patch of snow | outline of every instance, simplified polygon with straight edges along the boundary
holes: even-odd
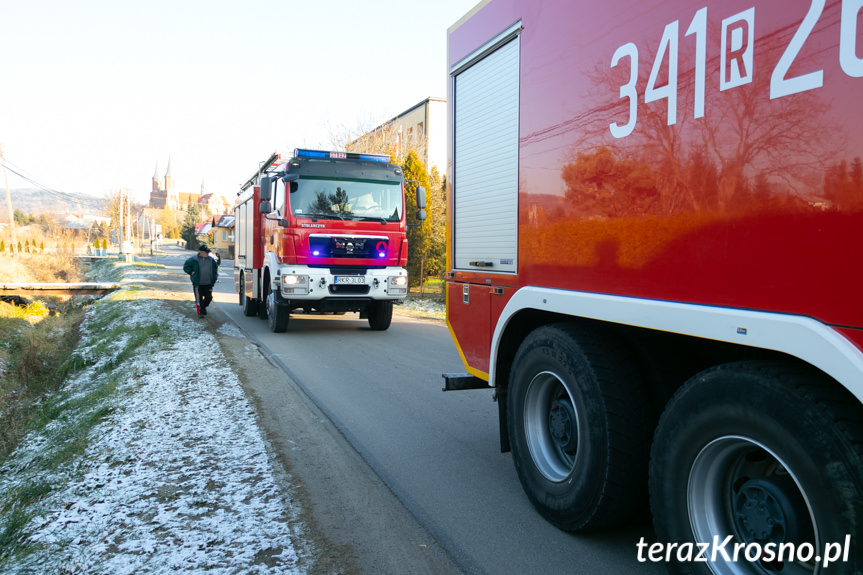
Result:
[[[230,323],[226,322],[219,326],[216,332],[227,336],[236,337],[245,337],[245,335],[234,323]]]
[[[430,297],[421,299],[417,296],[413,296],[395,309],[413,315],[438,319],[445,319],[446,315],[445,304]]]
[[[121,382],[111,402],[115,411],[93,430],[87,450],[81,459],[53,471],[53,477],[33,477],[32,464],[52,443],[42,436],[27,437],[16,455],[0,469],[0,496],[14,487],[41,481],[60,487],[40,501],[26,529],[30,534],[28,552],[8,562],[3,573],[81,572],[114,574],[196,572],[221,573],[303,573],[303,530],[296,510],[280,490],[280,471],[270,463],[265,442],[256,423],[255,413],[215,339],[202,322],[189,319],[150,298],[111,304],[119,307],[121,325],[141,327],[157,323],[168,337],[154,337],[110,374]],[[89,365],[66,384],[73,395],[81,395],[126,348],[130,333],[106,343],[86,325],[95,316],[92,308],[87,311],[79,352]],[[219,331],[233,335],[241,333],[233,324],[224,324]],[[51,425],[41,433],[51,434]]]

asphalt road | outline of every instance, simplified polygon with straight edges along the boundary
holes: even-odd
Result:
[[[441,373],[465,370],[444,322],[396,315],[389,330],[375,333],[355,313],[342,316],[292,316],[286,333],[272,334],[263,320],[243,316],[234,293],[231,262],[224,261],[221,281],[216,287],[215,305],[269,352],[313,410],[319,410],[344,440],[344,453],[327,453],[327,458],[358,458],[434,540],[433,548],[442,550],[456,565],[461,572],[486,574],[581,573],[618,575],[622,573],[665,573],[664,566],[638,562],[636,544],[642,536],[653,542],[653,533],[647,518],[630,527],[606,533],[583,535],[566,534],[551,526],[536,513],[522,492],[509,454],[499,453],[497,410],[490,389],[442,393]],[[279,416],[275,399],[258,403],[261,410],[274,412],[263,418],[278,426]],[[169,250],[173,257],[158,260],[171,266],[182,264],[182,257],[193,253]],[[412,568],[405,564],[404,573],[437,571],[446,567]],[[279,448],[289,451],[298,447],[285,444]],[[417,536],[412,527],[405,527],[413,538]]]

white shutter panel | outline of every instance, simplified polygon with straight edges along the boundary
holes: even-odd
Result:
[[[518,177],[519,36],[514,38],[457,74],[454,78],[453,231],[454,269],[513,273],[517,272]]]

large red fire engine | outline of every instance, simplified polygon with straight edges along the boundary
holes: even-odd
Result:
[[[469,373],[445,375],[447,390],[492,386],[499,406],[502,449],[511,452],[524,490],[539,512],[562,529],[577,531],[617,526],[649,500],[659,540],[691,547],[727,539],[753,556],[736,562],[720,553],[705,563],[681,560],[676,570],[723,573],[814,573],[827,543],[854,540],[840,572],[863,572],[863,459],[863,0],[609,2],[486,0],[449,30],[450,169],[447,322]],[[784,544],[818,552],[782,557],[766,552]]]
[[[242,187],[235,206],[236,290],[245,315],[265,318],[274,332],[286,331],[291,311],[359,312],[373,330],[386,330],[391,322],[394,303],[401,303],[408,292],[406,223],[403,174],[401,168],[389,162],[389,156],[298,149],[290,159],[273,153]],[[417,207],[424,208],[424,190],[420,186],[417,191]],[[416,217],[425,218],[425,212],[421,208]]]

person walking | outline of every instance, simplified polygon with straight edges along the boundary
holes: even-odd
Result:
[[[184,272],[191,276],[191,280],[196,298],[196,310],[199,317],[207,315],[206,309],[212,301],[212,288],[218,278],[218,270],[219,266],[213,258],[209,257],[210,249],[205,245],[200,245],[196,256],[191,257],[186,260],[183,267]]]

